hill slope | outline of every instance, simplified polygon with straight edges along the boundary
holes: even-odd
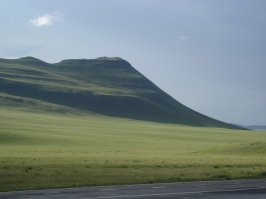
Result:
[[[197,126],[207,126],[229,128],[240,128],[233,125],[222,122],[211,118],[194,111],[183,105],[164,92],[135,69],[126,61],[120,58],[109,58],[105,57],[94,59],[78,59],[64,60],[55,64],[50,64],[38,59],[31,57],[26,57],[18,59],[0,59],[0,104],[15,106],[27,106],[32,107],[35,103],[35,108],[49,109],[60,111],[86,111],[104,115],[159,122],[174,123]]]

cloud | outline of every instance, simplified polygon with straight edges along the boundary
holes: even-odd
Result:
[[[30,24],[36,27],[49,26],[51,26],[58,22],[63,22],[63,18],[61,13],[59,12],[55,12],[51,14],[47,14],[47,13],[42,16],[34,18],[29,20]]]
[[[189,39],[189,36],[187,35],[181,35],[177,38],[182,41]]]

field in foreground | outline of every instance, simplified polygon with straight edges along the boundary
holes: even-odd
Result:
[[[189,127],[171,124],[163,124],[105,117],[94,115],[80,115],[70,114],[29,112],[24,110],[0,108],[0,191],[84,186],[119,184],[183,181],[200,180],[250,178],[266,177],[266,132],[245,131],[214,128]]]

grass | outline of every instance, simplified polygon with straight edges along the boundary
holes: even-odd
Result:
[[[0,191],[35,189],[101,185],[183,181],[225,179],[252,178],[261,178],[266,177],[266,132],[245,131],[215,128],[207,128],[193,127],[171,124],[165,124],[107,117],[97,115],[77,114],[66,112],[62,113],[58,112],[32,111],[4,106],[0,106]]]

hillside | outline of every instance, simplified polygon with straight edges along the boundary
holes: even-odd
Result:
[[[79,113],[86,112],[110,116],[127,118],[166,123],[174,123],[195,126],[203,126],[229,128],[240,128],[233,125],[222,122],[211,118],[194,111],[183,105],[167,94],[149,80],[135,69],[126,61],[120,58],[111,58],[103,57],[95,59],[76,59],[64,60],[58,63],[50,64],[38,59],[31,57],[26,57],[18,59],[0,59],[0,105],[24,108],[28,108],[35,110],[74,112]]]
[[[266,125],[247,125],[249,126],[244,126],[244,128],[245,128],[253,130],[260,130],[258,131],[266,130]]]

